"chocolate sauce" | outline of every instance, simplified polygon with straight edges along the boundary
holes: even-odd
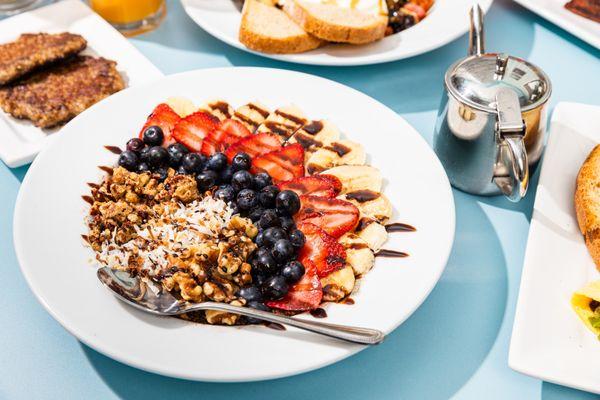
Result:
[[[416,228],[410,225],[402,223],[392,223],[384,225],[387,232],[412,232],[416,231]]]
[[[87,184],[90,188],[94,189],[98,189],[100,186],[99,184],[93,183],[92,182],[88,182]]]
[[[296,115],[289,114],[279,110],[275,110],[275,114],[279,115],[286,119],[295,123],[298,125],[303,125],[307,121],[303,118],[295,116]]]
[[[324,170],[323,168],[317,165],[313,164],[308,164],[306,168],[308,173],[311,175],[320,172]]]
[[[351,305],[355,304],[355,303],[354,299],[350,298],[351,297],[347,297],[343,299],[338,303],[343,304]]]
[[[91,196],[87,195],[83,195],[81,196],[83,200],[90,204],[93,204],[94,203],[94,199]]]
[[[105,145],[104,148],[113,153],[118,155],[122,153],[122,150],[117,146]]]
[[[315,309],[310,311],[310,313],[313,317],[318,318],[326,318],[327,316],[327,315],[326,311],[322,308],[317,308]]]
[[[267,118],[269,115],[270,114],[269,111],[263,109],[252,103],[249,103],[248,106],[251,109],[259,113],[263,118]]]
[[[375,253],[375,256],[395,258],[402,258],[410,256],[407,253],[394,250],[382,249],[379,250],[379,251]]]
[[[230,112],[229,111],[229,104],[219,101],[220,102],[216,102],[209,105],[212,109],[216,109],[226,116],[226,118],[230,118],[231,116]]]
[[[271,121],[268,121],[264,123],[267,128],[271,131],[277,134],[286,138],[290,135],[290,130],[289,132],[290,127],[284,124],[279,123]]]
[[[303,127],[303,130],[309,134],[314,136],[315,135],[320,132],[323,128],[323,123],[320,121],[314,120],[309,123]]]
[[[277,323],[269,322],[265,322],[264,325],[265,326],[271,329],[282,331],[285,331],[286,329],[284,325]]]
[[[113,168],[106,166],[98,166],[98,168],[102,170],[111,175],[112,175],[114,170],[113,169]]]
[[[375,222],[373,219],[366,217],[362,217],[359,221],[356,229],[354,230],[357,232],[359,232],[363,230],[372,223]]]
[[[361,243],[355,242],[348,245],[348,248],[356,250],[367,248],[368,248],[368,245],[365,243]]]
[[[88,235],[82,234],[81,235],[81,236],[84,241],[89,243],[89,239]]]
[[[310,137],[299,132],[294,135],[296,142],[300,144],[303,148],[307,149],[313,146],[316,147],[322,147],[323,143],[314,139]]]
[[[324,148],[331,150],[338,154],[338,156],[342,157],[351,151],[351,148],[348,147],[336,142],[335,142],[328,146]]]
[[[346,198],[351,200],[355,200],[360,203],[362,203],[374,200],[380,197],[380,193],[369,190],[358,190],[356,191],[347,193]]]
[[[251,126],[256,127],[258,126],[258,122],[254,121],[248,117],[238,112],[234,112],[234,116],[238,119]]]

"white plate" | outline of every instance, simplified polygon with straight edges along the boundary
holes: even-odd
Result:
[[[304,64],[343,66],[375,64],[407,58],[427,52],[442,46],[457,38],[468,30],[468,12],[473,3],[473,0],[436,0],[428,16],[422,22],[398,34],[392,35],[372,44],[358,46],[335,44],[331,44],[309,52],[298,54],[276,55],[257,52],[246,48],[238,39],[238,31],[241,19],[241,14],[232,0],[181,0],[184,8],[188,15],[200,26],[210,34],[222,41],[240,49],[256,54],[275,59]],[[480,0],[479,3],[484,11],[488,10],[493,0]]]
[[[600,49],[600,23],[591,20],[578,15],[568,10],[564,6],[569,0],[513,0],[567,31],[592,45]]]
[[[573,203],[576,176],[582,164],[594,146],[600,142],[600,107],[571,103],[561,103],[555,107],[551,122],[551,129],[542,167],[530,229],[509,355],[509,366],[517,371],[548,381],[600,394],[600,342],[584,325],[571,308],[570,299],[573,293],[590,281],[600,279],[578,228]]]
[[[290,71],[254,68],[222,68],[196,71],[170,76],[149,85],[130,89],[115,95],[75,118],[33,163],[21,187],[15,210],[14,239],[16,253],[23,272],[33,292],[57,321],[86,344],[111,357],[139,368],[171,376],[205,381],[245,381],[280,377],[315,369],[345,358],[365,348],[291,329],[281,333],[261,326],[239,327],[204,326],[175,319],[149,316],[122,304],[101,286],[90,263],[91,251],[83,246],[80,235],[86,231],[83,220],[87,207],[80,197],[89,191],[85,182],[99,181],[102,175],[97,166],[114,164],[117,156],[103,149],[103,145],[122,145],[139,130],[149,112],[157,104],[172,95],[189,97],[197,104],[206,99],[224,98],[234,105],[257,99],[272,108],[293,102],[313,118],[328,118],[351,138],[364,144],[373,165],[380,168],[385,178],[385,193],[396,206],[393,220],[414,224],[418,232],[392,234],[385,247],[407,251],[412,255],[404,259],[378,259],[374,268],[362,281],[353,306],[337,304],[327,307],[330,322],[379,328],[388,334],[407,318],[422,302],[440,277],[452,245],[455,221],[453,199],[447,178],[437,158],[424,140],[404,119],[370,97],[340,84],[317,77]]]
[[[117,62],[117,68],[124,78],[127,86],[133,86],[151,81],[164,75],[118,32],[83,3],[76,0],[66,0],[0,21],[0,43],[12,42],[22,33],[48,32],[50,33],[67,31],[83,35],[88,42],[88,46],[84,53],[111,59]],[[52,137],[57,136],[60,129],[43,130],[24,120],[18,120],[0,110],[0,158],[10,167],[17,167],[31,162]]]

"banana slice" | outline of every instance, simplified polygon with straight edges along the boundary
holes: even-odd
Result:
[[[321,279],[321,284],[323,288],[323,301],[339,301],[351,293],[355,284],[355,276],[352,267],[347,264],[345,267],[332,273]]]
[[[306,119],[302,111],[296,106],[292,105],[280,108],[271,113],[257,129],[257,133],[262,133],[264,132],[277,134],[284,139],[287,139],[295,133],[300,128],[306,124]]]
[[[314,120],[307,123],[301,128],[289,139],[288,143],[300,143],[304,148],[308,157],[312,153],[320,148],[340,139],[340,133],[337,127],[332,123],[326,120]]]
[[[237,120],[241,122],[252,132],[256,131],[256,130],[264,121],[270,114],[270,112],[266,107],[259,103],[253,103],[251,102],[236,109],[234,113],[233,119]]]
[[[374,192],[380,192],[382,187],[382,177],[379,170],[369,165],[344,165],[331,168],[321,172],[322,173],[336,176],[342,182],[342,194],[359,190],[370,190]]]
[[[340,199],[345,200],[353,204],[358,208],[362,215],[375,220],[381,223],[385,223],[392,215],[392,205],[388,198],[382,193],[369,190],[358,190],[356,191],[348,192],[337,197]]]
[[[366,154],[362,145],[358,143],[347,140],[339,140],[341,141],[332,142],[328,145],[317,150],[309,157],[306,163],[306,167],[308,174],[314,174],[333,167],[343,165],[363,165],[366,161]]]
[[[354,275],[358,277],[364,274],[370,270],[374,264],[375,258],[367,243],[357,235],[349,232],[339,238],[339,243],[345,248],[346,254],[346,261],[348,265],[350,265],[354,272]]]
[[[215,100],[202,104],[199,108],[199,110],[207,112],[216,117],[221,121],[232,117],[234,112],[233,108],[224,100]]]
[[[197,109],[193,102],[186,98],[182,97],[171,97],[167,99],[166,104],[170,106],[179,116],[183,118],[195,112]]]
[[[388,234],[384,226],[376,221],[367,217],[361,217],[357,228],[354,233],[360,238],[365,241],[371,250],[375,253],[380,250],[383,245],[387,240]]]

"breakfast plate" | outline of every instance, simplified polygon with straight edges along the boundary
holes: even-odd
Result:
[[[64,128],[62,133],[36,158],[22,184],[16,205],[14,219],[14,244],[19,264],[33,293],[53,317],[82,342],[117,360],[142,369],[179,378],[208,381],[252,381],[287,376],[315,369],[343,359],[363,349],[358,345],[337,342],[290,328],[282,332],[261,326],[223,326],[201,325],[178,319],[150,316],[122,304],[102,287],[90,262],[94,254],[80,239],[87,230],[85,219],[90,207],[81,197],[91,191],[86,182],[99,182],[104,173],[98,166],[115,165],[118,157],[103,147],[107,145],[122,145],[139,132],[150,111],[159,103],[172,96],[185,97],[197,103],[206,99],[225,98],[232,104],[243,104],[251,98],[270,108],[291,102],[313,118],[325,118],[338,126],[344,135],[363,145],[370,164],[382,171],[385,192],[393,206],[391,221],[405,222],[415,227],[417,231],[391,234],[385,247],[409,252],[406,258],[377,257],[374,267],[359,283],[352,295],[355,304],[326,303],[327,322],[375,328],[388,334],[410,316],[424,300],[437,282],[445,266],[454,238],[455,216],[452,192],[441,164],[422,137],[400,116],[371,98],[355,90],[326,79],[290,71],[255,68],[221,68],[188,72],[167,77],[150,84],[124,90],[79,115]],[[303,313],[299,318],[314,318]]]
[[[600,383],[596,372],[600,367],[600,344],[597,337],[588,330],[571,307],[571,296],[589,282],[597,280],[599,275],[587,250],[576,219],[574,205],[575,182],[580,168],[590,152],[600,141],[600,136],[596,128],[600,122],[600,107],[574,103],[561,103],[556,106],[552,116],[549,138],[544,157],[531,223],[510,347],[509,366],[515,370],[551,382],[593,392],[600,393]]]
[[[600,23],[583,17],[572,12],[566,9],[565,4],[569,1],[565,0],[514,0],[519,4],[562,28],[563,29],[585,41],[595,47],[600,49]]]
[[[237,38],[241,20],[241,14],[234,1],[190,0],[182,0],[182,4],[186,12],[197,24],[214,37],[236,48],[274,59],[304,64],[340,66],[367,65],[399,60],[428,52],[446,44],[468,31],[469,24],[468,12],[473,3],[469,0],[436,0],[426,18],[417,24],[403,31],[373,43],[362,45],[327,45],[305,53],[280,55],[256,52],[245,47]],[[492,0],[485,0],[478,2],[485,13],[491,5]]]
[[[73,0],[66,0],[0,21],[0,43],[12,42],[22,33],[31,33],[46,32],[51,33],[68,31],[72,33],[82,35],[89,44],[83,54],[103,57],[117,62],[117,69],[123,77],[126,86],[135,86],[161,77],[162,73],[117,31],[82,2]],[[28,121],[16,119],[0,110],[0,139],[3,144],[0,148],[0,158],[10,167],[17,167],[31,162],[41,149],[45,147],[48,141],[55,137],[60,129],[40,129]]]

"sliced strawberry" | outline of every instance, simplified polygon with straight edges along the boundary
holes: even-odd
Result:
[[[163,145],[166,146],[175,142],[175,141],[172,137],[172,132],[174,127],[181,118],[170,106],[164,103],[157,105],[147,119],[139,134],[139,138],[143,140],[143,132],[150,126],[158,126],[162,129],[164,136],[164,140]]]
[[[281,149],[281,145],[282,141],[279,136],[269,133],[259,133],[254,135],[248,136],[231,145],[225,152],[230,162],[236,154],[243,151],[253,158],[257,156]]]
[[[313,176],[306,176],[294,179],[290,181],[280,183],[278,186],[280,190],[289,190],[293,191],[299,195],[313,195],[331,198],[335,197],[335,189],[327,178],[323,178],[318,175]]]
[[[204,155],[209,156],[217,152],[221,152],[225,150],[226,145],[225,141],[227,134],[225,131],[218,129],[211,131],[203,140],[200,152]]]
[[[317,269],[317,273],[319,277],[324,277],[335,271],[344,267],[346,259],[346,254],[343,246],[337,240],[315,225],[311,223],[300,223],[297,228],[304,233],[306,240],[304,247],[299,252],[298,258],[305,266],[307,261],[313,262]]]
[[[315,309],[320,305],[323,294],[320,281],[317,273],[317,269],[315,265],[312,261],[308,260],[303,263],[305,269],[305,273],[301,279],[294,285],[290,289],[285,297],[276,301],[270,301],[266,303],[269,307],[274,308],[291,311],[303,311]]]
[[[341,192],[342,188],[342,184],[340,180],[336,176],[327,174],[319,174],[315,176],[317,176],[323,179],[324,179],[328,180],[331,185],[333,186],[335,193],[336,196]]]
[[[202,145],[201,153],[208,156],[218,152],[222,152],[224,151],[233,144],[238,142],[243,138],[251,135],[251,133],[241,122],[230,119],[226,119],[220,123],[218,128],[206,136]]]
[[[201,150],[203,139],[210,133],[217,129],[219,122],[217,118],[205,112],[200,111],[191,114],[179,121],[176,125],[173,131],[173,138],[178,142],[184,145],[191,151],[198,152]]]
[[[300,195],[301,207],[299,211],[294,217],[296,224],[300,222],[309,222],[319,227],[333,237],[337,238],[356,227],[359,219],[359,209],[351,203],[340,199],[320,197],[321,196]]]
[[[252,133],[239,121],[231,119],[227,119],[222,121],[219,128],[227,133],[228,139],[231,142],[228,144],[232,144],[236,142],[240,139],[251,135]]]
[[[283,181],[287,181],[304,175],[304,148],[299,144],[291,144],[279,150],[255,157],[252,161],[252,173],[266,172],[270,175],[275,183]]]

